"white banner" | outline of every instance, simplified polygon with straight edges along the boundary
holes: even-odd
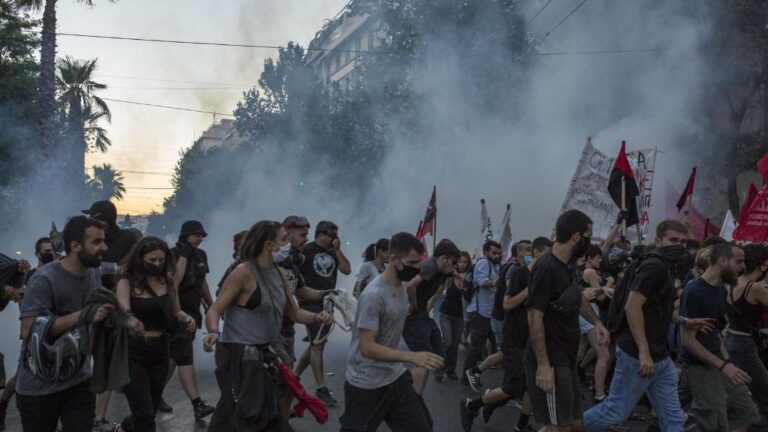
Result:
[[[609,156],[594,148],[591,142],[591,138],[588,138],[577,167],[562,207],[561,212],[572,209],[580,210],[589,216],[593,221],[593,238],[603,240],[608,236],[611,226],[615,223],[619,210],[608,193],[608,184],[615,157]],[[640,194],[638,198],[638,209],[641,240],[647,240],[650,226],[649,215],[652,202],[651,198],[656,157],[656,149],[646,149],[626,153],[633,170]],[[637,228],[631,227],[628,231],[628,236],[633,243],[637,244]]]
[[[720,237],[724,238],[727,241],[733,241],[733,233],[736,227],[736,222],[730,210],[728,210],[725,216],[720,232]]]

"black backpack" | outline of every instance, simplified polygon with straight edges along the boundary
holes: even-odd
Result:
[[[652,252],[642,256],[631,263],[624,269],[624,275],[615,289],[614,294],[610,302],[606,326],[613,338],[627,326],[627,323],[624,310],[632,284],[634,280],[635,274],[641,263],[650,258],[658,258],[669,272],[669,266],[663,257],[657,253]]]
[[[492,314],[494,318],[501,321],[504,318],[503,301],[507,286],[506,284],[507,274],[510,270],[514,270],[514,267],[518,265],[516,262],[509,262],[500,268],[497,280],[495,286],[496,291],[494,299],[494,304]]]

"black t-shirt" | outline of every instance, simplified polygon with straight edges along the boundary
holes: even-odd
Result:
[[[198,248],[193,250],[192,255],[188,258],[184,276],[179,286],[179,301],[182,310],[196,320],[199,329],[202,323],[202,315],[200,311],[200,307],[202,302],[202,295],[203,283],[206,276],[210,271],[208,266],[207,255],[204,250]],[[180,248],[185,247],[179,243],[171,251],[176,260],[180,259],[181,253]]]
[[[304,248],[303,253],[305,258],[300,267],[300,272],[306,286],[319,290],[330,290],[335,289],[337,280],[339,261],[334,249],[323,249],[314,242],[309,242]],[[318,312],[322,309],[322,302],[304,302],[301,307]]]
[[[503,309],[503,301],[506,289],[498,289],[498,283],[497,285],[497,289],[494,295],[494,302],[491,317],[499,321],[503,321],[504,319],[505,313]],[[510,273],[514,268],[519,267],[517,263],[513,262],[505,265],[501,267],[499,274],[499,280],[504,280],[505,282],[504,287],[507,287],[506,282],[507,280],[506,275]]]
[[[657,257],[650,257],[645,259],[638,265],[628,290],[638,292],[646,298],[643,310],[645,325],[645,333],[650,353],[654,363],[669,357],[669,350],[667,336],[674,308],[676,293],[674,278],[669,272],[666,265]],[[639,358],[639,351],[628,324],[624,323],[616,336],[616,343],[623,351],[635,358]]]
[[[305,287],[303,278],[301,274],[300,267],[304,260],[304,255],[297,249],[292,247],[291,249],[290,256],[278,264],[284,271],[289,284],[289,288],[294,295],[300,290]],[[283,336],[290,337],[295,335],[294,322],[284,314],[282,324],[281,333]]]
[[[709,351],[722,360],[720,333],[725,327],[727,323],[726,314],[726,289],[722,286],[712,286],[701,277],[688,283],[683,292],[680,313],[687,318],[714,318],[717,330],[707,333],[697,332],[696,339]],[[700,365],[705,364],[683,347],[681,359],[685,364]]]
[[[455,278],[451,277],[451,278],[446,289],[444,298],[440,308],[440,313],[450,317],[459,318],[463,317],[462,308],[462,291],[460,286],[457,286]]]
[[[422,281],[416,288],[416,309],[422,311],[426,311],[429,301],[435,294],[445,279],[447,275],[439,274],[437,267],[436,259],[433,257],[428,260],[421,263],[419,275],[422,279]]]
[[[528,331],[527,310],[524,302],[517,307],[505,312],[504,317],[502,330],[503,340],[503,344],[515,348],[524,348],[528,339]],[[519,294],[529,286],[530,276],[530,271],[527,267],[521,266],[516,266],[510,269],[505,276],[506,289],[503,295],[513,297]]]
[[[107,228],[105,235],[105,243],[108,248],[101,261],[121,264],[133,247],[139,240],[134,232],[126,229],[122,229],[116,226],[111,226]],[[104,287],[114,291],[116,287],[116,279],[115,275],[102,275],[102,284]]]
[[[25,285],[27,285],[32,276],[37,272],[37,268],[32,268],[25,276],[25,282],[24,280]]]
[[[533,269],[529,289],[529,294],[526,305],[528,309],[535,309],[544,313],[543,321],[546,335],[546,348],[551,366],[565,366],[572,367],[576,362],[580,337],[579,314],[578,310],[568,317],[550,308],[550,303],[558,299],[571,284],[573,277],[569,267],[550,252],[542,255],[538,260]],[[527,358],[535,364],[536,358],[530,340],[527,346]]]

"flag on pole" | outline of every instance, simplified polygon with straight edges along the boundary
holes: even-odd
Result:
[[[415,235],[417,239],[421,242],[424,247],[424,251],[425,251],[422,257],[423,261],[425,261],[430,258],[429,257],[429,250],[427,247],[424,236],[423,225],[423,221],[420,221]]]
[[[703,241],[706,241],[707,239],[710,235],[710,227],[711,221],[710,223],[710,218],[707,218],[705,222],[704,232],[703,237]]]
[[[511,245],[512,233],[510,225],[511,217],[511,205],[507,204],[506,210],[501,222],[502,231],[499,243],[501,244],[503,253],[502,262],[506,262],[510,255],[508,251]]]
[[[494,238],[490,216],[489,218],[485,200],[486,199],[481,199],[481,237],[479,245],[476,248],[474,254],[474,258],[478,259],[483,256],[482,248],[485,242]]]
[[[424,235],[429,234],[435,236],[436,209],[436,186],[433,186],[433,190],[426,212],[423,222],[422,230]]]
[[[766,153],[757,163],[757,169],[758,171],[761,175],[763,179],[764,185],[768,183],[768,153]]]
[[[692,171],[689,178],[686,186],[680,198],[677,203],[678,212],[682,211],[682,210],[693,196],[694,185],[696,173],[696,167],[693,167]]]
[[[626,226],[631,226],[639,223],[639,216],[637,202],[637,198],[639,195],[639,189],[634,177],[633,171],[627,158],[626,151],[626,142],[622,141],[621,148],[612,169],[608,185],[608,191],[615,204],[621,209],[623,200],[625,202],[627,214]]]
[[[729,209],[725,216],[720,232],[720,236],[727,241],[733,241],[733,233],[736,227],[736,222],[731,211]]]
[[[758,190],[754,183],[750,183],[746,200],[742,206],[739,213],[738,225],[743,225],[746,220],[747,215],[750,208],[755,199],[758,194]]]

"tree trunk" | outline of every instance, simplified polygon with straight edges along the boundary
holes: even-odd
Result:
[[[56,44],[56,0],[46,0],[44,9],[41,48],[41,68],[39,80],[39,99],[40,145],[44,158],[48,159],[52,156],[55,143],[55,68]]]
[[[67,147],[65,153],[65,158],[69,162],[64,174],[66,178],[71,178],[73,191],[78,196],[82,196],[85,192],[85,143],[84,122],[82,108],[82,103],[81,98],[74,96],[69,104],[69,110],[67,124]]]

